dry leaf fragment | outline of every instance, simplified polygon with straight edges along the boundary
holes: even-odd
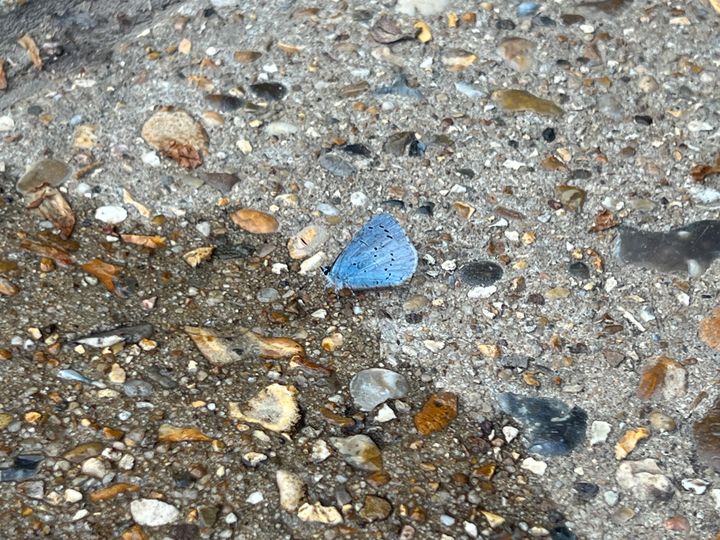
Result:
[[[250,350],[262,358],[275,359],[293,358],[297,355],[301,356],[305,356],[305,351],[302,345],[290,338],[265,336],[258,334],[247,329],[241,329],[241,335],[246,344],[250,346]]]
[[[123,202],[130,204],[135,207],[138,212],[145,218],[151,218],[151,211],[145,206],[134,199],[131,193],[124,189],[123,192]]]
[[[189,145],[183,144],[176,141],[168,141],[167,144],[161,146],[159,150],[164,156],[174,160],[181,166],[191,170],[198,167],[202,164],[202,157],[198,150]]]
[[[292,56],[298,53],[305,48],[302,46],[296,46],[280,42],[278,42],[277,46],[281,51],[289,56]]]
[[[187,264],[193,268],[195,268],[204,262],[210,259],[214,251],[214,246],[205,246],[203,247],[197,248],[183,255],[183,258]]]
[[[297,391],[294,386],[286,386],[275,383],[265,388],[249,401],[246,409],[242,411],[237,403],[229,401],[229,412],[231,417],[243,421],[258,424],[267,429],[276,432],[283,432],[291,430],[300,418],[299,406],[296,399]]]
[[[199,428],[193,427],[177,427],[167,424],[162,424],[158,430],[158,441],[163,442],[211,442],[213,439],[201,432]]]
[[[276,218],[269,214],[249,208],[243,208],[232,213],[230,217],[234,223],[246,231],[257,234],[270,234],[279,231],[279,223]]]
[[[290,368],[298,367],[314,373],[316,375],[325,377],[326,376],[331,376],[335,371],[333,368],[325,366],[307,358],[303,355],[295,355],[290,360]]]
[[[154,235],[152,236],[128,234],[121,234],[122,241],[128,243],[137,245],[151,249],[157,249],[166,246],[166,238],[161,236]]]
[[[20,243],[20,247],[25,250],[38,254],[44,257],[48,257],[54,260],[59,265],[65,267],[72,266],[75,262],[71,256],[62,248],[26,239]]]
[[[640,440],[650,437],[650,430],[646,428],[642,427],[640,428],[628,430],[622,437],[615,446],[615,457],[617,460],[621,460],[628,456],[636,447]]]
[[[618,224],[614,214],[607,210],[603,210],[595,216],[595,224],[591,227],[590,232],[596,233],[616,227]]]
[[[418,31],[416,35],[416,39],[422,43],[427,43],[432,40],[431,30],[428,24],[420,20],[415,22],[414,26]]]
[[[59,229],[62,237],[66,239],[70,237],[74,229],[76,218],[70,206],[60,192],[56,188],[45,185],[32,193],[33,199],[27,206],[28,209],[37,209],[43,217],[53,223],[53,225]]]
[[[13,296],[19,292],[18,287],[4,277],[0,277],[0,295],[7,296]]]
[[[262,52],[247,50],[243,50],[239,51],[236,51],[233,55],[234,60],[243,63],[251,63],[257,60],[262,56]]]
[[[80,179],[84,177],[99,167],[103,164],[101,161],[96,161],[84,166],[76,171],[75,175],[75,179]]]
[[[214,331],[206,328],[187,326],[184,329],[203,356],[213,365],[226,365],[241,361],[243,357],[233,349],[231,340],[227,338],[220,336]]]
[[[6,90],[8,85],[7,84],[7,80],[5,70],[5,59],[1,57],[0,58],[0,90]]]
[[[30,58],[34,66],[38,69],[42,69],[43,64],[42,60],[40,56],[40,52],[34,40],[29,34],[25,34],[16,42],[27,51]]]
[[[117,282],[117,278],[120,274],[122,268],[105,262],[98,258],[96,258],[80,266],[86,272],[94,276],[111,292],[119,296],[121,296],[116,286]]]
[[[214,91],[215,87],[214,83],[206,77],[198,75],[188,75],[188,81],[196,86],[205,92],[210,92]]]
[[[690,173],[694,181],[700,183],[704,183],[706,177],[715,174],[720,174],[720,155],[718,155],[715,160],[714,164],[710,165],[696,165],[691,169]]]
[[[409,37],[403,33],[399,26],[392,18],[387,15],[382,15],[376,22],[371,29],[370,32],[372,39],[379,43],[388,44],[403,40]]]
[[[170,107],[158,111],[145,122],[142,129],[142,137],[147,143],[168,157],[175,160],[183,167],[192,169],[202,164],[202,157],[201,152],[207,151],[208,135],[203,126],[184,110]]]

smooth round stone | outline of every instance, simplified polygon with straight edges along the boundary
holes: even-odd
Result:
[[[408,394],[408,383],[404,376],[390,370],[382,368],[371,368],[357,373],[350,382],[349,389],[355,403],[362,411],[371,411],[377,406],[390,399],[402,399]]]
[[[257,294],[257,298],[259,302],[264,303],[269,303],[280,299],[280,294],[276,289],[272,288],[265,288],[260,290]]]
[[[131,380],[123,385],[123,391],[126,396],[133,398],[144,398],[149,397],[155,392],[151,384],[145,381],[139,380]]]
[[[55,187],[61,185],[65,180],[70,171],[70,169],[67,164],[61,161],[52,159],[46,159],[34,163],[31,167],[16,184],[17,191],[24,193],[28,193],[33,191],[45,184]]]
[[[350,197],[350,201],[353,206],[362,207],[366,206],[368,202],[368,197],[364,193],[360,192],[353,192]]]
[[[471,287],[478,287],[476,286],[486,287],[490,286],[501,278],[503,274],[503,269],[496,263],[489,261],[476,261],[464,264],[458,272],[461,282]]]
[[[123,207],[117,206],[104,206],[97,208],[95,214],[95,218],[100,221],[111,225],[122,223],[128,216],[128,212]]]
[[[285,136],[290,135],[295,133],[299,130],[296,125],[290,123],[279,121],[269,122],[265,127],[265,130],[268,135],[275,136]]]

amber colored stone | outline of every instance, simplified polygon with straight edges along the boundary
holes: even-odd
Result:
[[[702,320],[699,327],[699,335],[703,342],[710,347],[717,350],[720,350],[720,308],[715,308],[710,316]]]
[[[89,494],[88,499],[92,502],[98,502],[111,499],[122,493],[131,493],[139,491],[140,487],[136,484],[119,482],[93,492]]]
[[[431,396],[424,405],[422,409],[415,415],[414,422],[417,429],[422,435],[429,435],[435,432],[445,429],[451,421],[455,419],[457,415],[458,401],[457,395],[449,392],[441,392]]]
[[[149,540],[150,537],[147,535],[140,525],[135,524],[123,532],[121,536],[122,540]]]

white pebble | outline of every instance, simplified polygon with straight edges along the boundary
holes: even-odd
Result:
[[[117,206],[102,206],[97,209],[95,213],[95,218],[100,221],[109,224],[118,224],[123,222],[128,217],[128,213],[123,207]]]
[[[15,126],[14,120],[8,116],[2,116],[0,119],[0,132],[5,132],[14,130]]]
[[[541,477],[545,472],[547,468],[547,463],[542,461],[536,460],[531,457],[527,457],[529,458],[524,459],[520,467],[531,472]]]
[[[519,430],[512,426],[504,426],[502,429],[503,434],[507,443],[511,443],[519,434]]]
[[[254,505],[258,504],[264,500],[264,498],[263,494],[259,491],[255,491],[248,496],[246,500],[247,503]]]
[[[169,504],[159,500],[142,498],[131,502],[130,507],[131,514],[136,523],[142,526],[157,527],[171,523],[177,520],[180,514],[178,509]]]
[[[368,201],[368,197],[364,193],[360,192],[353,192],[350,197],[350,201],[353,206],[363,207],[367,205]]]
[[[387,404],[383,404],[383,405],[378,411],[375,418],[377,421],[382,423],[390,421],[397,418],[396,414]]]
[[[149,151],[141,155],[141,161],[147,165],[154,167],[159,167],[161,163],[160,159],[158,155],[155,151]]]
[[[265,130],[268,135],[275,136],[285,136],[290,135],[295,133],[299,130],[296,125],[287,122],[279,121],[269,122],[265,127]]]
[[[65,501],[69,503],[73,503],[81,500],[83,497],[82,493],[74,489],[66,489],[64,493],[64,497]]]
[[[602,421],[593,421],[591,426],[590,441],[590,445],[592,446],[606,442],[606,441],[611,430],[611,426],[609,423]]]

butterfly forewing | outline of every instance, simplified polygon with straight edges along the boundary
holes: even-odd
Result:
[[[351,289],[361,289],[392,286],[398,285],[408,280],[413,274],[417,265],[417,253],[399,223],[390,214],[381,214],[374,217],[355,235],[350,243],[337,259],[328,275],[329,283],[338,288],[347,287]]]

